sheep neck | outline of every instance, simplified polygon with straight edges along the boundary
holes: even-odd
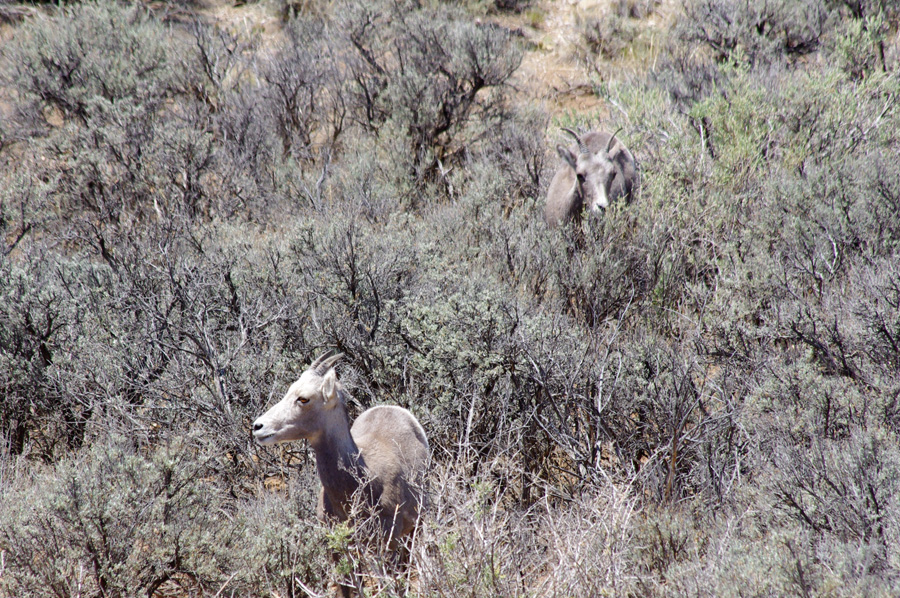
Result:
[[[344,409],[337,407],[331,415],[329,424],[317,438],[311,440],[311,445],[315,453],[317,470],[321,482],[325,492],[335,504],[343,504],[359,486],[364,472],[364,462],[357,446],[350,432],[349,420]]]

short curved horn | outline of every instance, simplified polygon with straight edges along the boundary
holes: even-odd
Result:
[[[610,138],[608,142],[608,147],[606,148],[606,152],[608,155],[613,146],[614,140],[615,142],[616,135],[623,130],[623,127],[618,128],[615,132]]]
[[[584,154],[586,153],[590,153],[590,151],[577,133],[571,129],[567,128],[562,128],[563,131],[571,135],[576,141],[578,145],[580,153]]]
[[[345,355],[342,353],[337,353],[333,355],[329,355],[329,353],[325,353],[316,360],[312,366],[312,367],[319,375],[323,375],[341,359]]]
[[[318,370],[319,367],[323,360],[328,356],[330,352],[326,352],[314,360],[310,366],[310,369],[314,370]]]

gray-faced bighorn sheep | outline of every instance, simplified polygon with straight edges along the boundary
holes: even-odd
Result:
[[[574,137],[576,143],[571,149],[557,144],[557,152],[565,163],[557,170],[549,186],[545,208],[545,220],[552,227],[573,219],[578,219],[584,209],[594,212],[607,208],[611,203],[621,197],[630,200],[636,183],[636,167],[633,155],[615,135],[604,132],[590,132],[582,136],[564,127],[565,132]]]
[[[392,550],[397,548],[399,539],[413,530],[417,522],[425,473],[430,451],[423,428],[408,410],[395,406],[378,406],[368,409],[357,418],[351,428],[346,409],[347,395],[337,378],[333,365],[343,356],[339,354],[329,357],[321,356],[291,385],[283,399],[254,422],[253,432],[256,442],[262,445],[305,439],[309,441],[315,454],[318,475],[322,485],[317,510],[320,519],[334,518],[340,521],[348,519],[351,503],[357,490],[363,489],[362,497],[370,503],[380,521],[385,540]]]

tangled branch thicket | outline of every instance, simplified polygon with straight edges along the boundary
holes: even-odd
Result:
[[[342,575],[329,553],[352,555],[372,591],[439,596],[896,595],[900,582],[900,102],[898,11],[890,1],[686,1],[648,70],[600,85],[642,167],[640,197],[572,227],[550,231],[541,220],[542,198],[555,166],[555,126],[594,127],[596,113],[554,119],[511,85],[526,49],[514,32],[491,22],[496,11],[526,12],[527,3],[338,2],[284,7],[289,18],[275,37],[186,17],[199,7],[127,5],[101,0],[30,10],[13,19],[0,58],[0,596],[301,595],[324,591]],[[434,455],[431,503],[402,576],[343,530],[316,523],[314,465],[304,445],[264,451],[250,442],[249,424],[317,356],[328,349],[346,354],[341,376],[352,395],[351,411],[387,401],[410,408],[428,431]],[[596,19],[583,29],[578,58],[595,67],[636,47],[658,3],[619,3],[613,28]]]

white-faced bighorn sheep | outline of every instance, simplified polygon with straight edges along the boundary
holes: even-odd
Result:
[[[333,365],[343,356],[339,354],[329,357],[321,356],[291,385],[283,399],[254,422],[253,434],[257,443],[263,445],[307,439],[314,450],[318,475],[322,485],[317,510],[320,519],[348,520],[353,494],[361,489],[363,499],[369,502],[380,522],[385,540],[392,550],[397,548],[399,539],[414,529],[423,498],[422,491],[430,450],[423,428],[408,410],[395,406],[378,406],[368,409],[357,418],[351,428],[346,409],[347,394],[338,380]]]
[[[574,137],[576,144],[569,148],[557,144],[557,152],[565,163],[556,171],[548,189],[545,211],[545,221],[553,227],[573,219],[578,219],[584,209],[594,212],[607,208],[611,203],[621,197],[630,200],[636,183],[636,167],[633,155],[615,135],[604,132],[590,132],[582,136],[564,127],[565,132]]]

